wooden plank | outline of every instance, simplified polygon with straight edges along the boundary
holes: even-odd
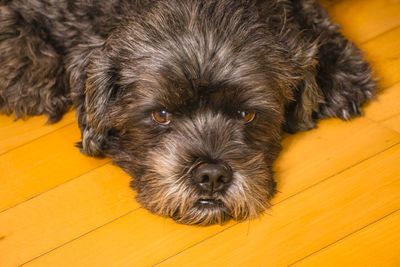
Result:
[[[340,171],[383,150],[385,148],[399,142],[399,135],[393,132],[385,130],[381,127],[365,118],[358,118],[348,122],[344,122],[338,119],[322,120],[319,124],[319,128],[308,132],[299,133],[287,136],[283,142],[283,150],[275,165],[277,188],[279,192],[273,200],[274,204],[294,194],[323,179],[335,174]]]
[[[70,111],[64,115],[63,119],[57,123],[53,124],[45,124],[47,119],[43,116],[33,117],[26,120],[22,120],[14,121],[13,117],[0,114],[0,155],[14,148],[22,145],[65,126],[74,122],[75,120],[74,111]]]
[[[395,130],[396,132],[400,133],[400,114],[397,115],[391,118],[386,120],[384,123],[384,125],[390,128]]]
[[[226,226],[215,226],[202,228],[178,225],[169,220],[150,214],[146,211],[140,210],[74,241],[35,260],[30,263],[40,265],[44,264],[71,265],[88,265],[109,264],[134,265],[139,266],[153,264],[202,240],[231,226],[232,222]],[[325,135],[311,135],[309,140],[306,134],[285,145],[291,145],[289,155],[295,150],[304,148],[301,142],[311,142],[310,151],[306,154],[297,151],[286,159],[281,159],[281,171],[288,162],[288,169],[303,165],[309,167],[304,169],[300,168],[299,172],[292,171],[285,181],[280,189],[282,191],[280,199],[287,198],[295,187],[291,187],[290,182],[298,183],[298,190],[310,186],[309,174],[315,166],[312,162],[316,160],[315,156],[307,157],[316,152],[311,148],[320,146],[322,153],[339,147],[340,153],[335,156],[336,160],[331,161],[322,154],[317,155],[321,158],[317,167],[334,172],[336,167],[336,172],[355,163],[356,159],[361,160],[369,156],[363,152],[375,153],[394,143],[399,141],[400,136],[373,123],[372,132],[375,127],[380,129],[380,134],[373,134],[375,142],[382,145],[370,150],[370,137],[351,131],[346,133],[353,138],[350,143],[342,140],[344,135],[337,131],[332,131],[330,142],[336,145],[327,146],[327,140],[322,137]],[[350,159],[345,167],[341,157],[346,158],[346,150],[342,148],[347,147],[347,151],[351,151],[351,142],[357,147],[359,142],[362,146],[358,154],[348,153]],[[356,124],[359,132],[363,132],[361,121],[368,125],[372,123],[364,119],[345,124]],[[260,220],[260,222],[268,223],[272,217],[264,216]],[[328,120],[325,125],[339,122],[336,120]],[[342,127],[334,127],[346,132],[347,125]],[[326,176],[320,174],[315,181],[319,181]],[[314,132],[321,131],[329,126],[322,126]],[[292,199],[298,196],[294,196],[281,203],[289,201],[293,205]],[[302,201],[297,201],[297,210]],[[288,213],[283,210],[281,216]],[[318,206],[310,210],[310,214]],[[246,229],[248,224],[244,224]],[[101,253],[102,257],[97,256]],[[335,135],[338,139],[334,139]]]
[[[14,266],[19,265],[45,252],[109,222],[140,206],[134,200],[134,191],[129,187],[130,177],[119,168],[110,164],[108,164],[65,184],[0,214],[0,261],[2,266]]]
[[[400,165],[398,161],[400,157],[400,144],[345,172],[283,202],[273,207],[272,216],[266,219],[249,223],[242,223],[190,248],[163,262],[160,266],[204,266],[208,265],[217,266],[286,266],[378,219],[395,210],[400,208]],[[55,263],[54,259],[58,256],[58,260],[62,260],[62,255],[69,256],[66,249],[42,259],[36,263]]]
[[[359,46],[366,53],[366,57],[369,62],[371,62],[372,66],[375,71],[375,76],[381,79],[379,82],[381,88],[387,88],[399,82],[400,82],[400,37],[400,27],[399,27],[386,33],[382,35],[377,38],[363,44]]]
[[[81,154],[78,149],[74,147],[74,143],[80,140],[80,133],[76,124],[72,124],[23,146],[9,152],[0,156],[0,211],[8,208],[30,198],[64,182],[83,174],[109,161],[108,159],[98,159],[87,157]]]
[[[379,94],[377,95],[377,99],[368,105],[365,110],[365,115],[373,120],[381,123],[387,127],[392,129],[400,133],[400,83],[397,84],[389,88],[385,89]]]
[[[328,12],[333,19],[334,22],[342,26],[342,32],[353,41],[358,44],[369,40],[395,27],[400,25],[400,2],[397,0],[349,0],[345,1],[341,1],[332,5],[328,6]]]
[[[131,214],[123,217],[78,239],[29,262],[25,266],[56,266],[58,267],[67,266],[149,266],[153,263],[157,262],[170,255],[171,251],[180,251],[194,244],[197,240],[201,240],[217,232],[223,230],[223,227],[216,225],[208,227],[199,227],[176,224],[167,219],[151,214],[143,209],[139,209]]]
[[[308,257],[293,266],[382,266],[400,266],[400,210],[375,223],[328,247]]]
[[[399,103],[400,97],[400,83],[397,84],[389,88],[385,89],[379,94],[377,95],[376,100],[372,101],[365,109],[364,112],[366,116],[376,121],[382,122],[400,113],[400,107]]]

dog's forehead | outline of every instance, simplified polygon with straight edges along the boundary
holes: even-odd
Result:
[[[201,107],[211,107],[215,109],[264,109],[271,106],[276,110],[278,92],[273,78],[266,71],[260,59],[252,54],[234,54],[210,58],[206,57],[201,62],[195,57],[191,58],[176,52],[162,50],[137,59],[129,66],[125,66],[120,70],[121,81],[125,81],[129,84],[135,84],[135,95],[140,95],[147,103],[151,102],[155,106],[164,107],[170,110],[180,110],[184,108],[195,109]],[[191,52],[203,56],[206,52],[199,50]]]
[[[255,82],[251,83],[246,83],[245,81],[221,80],[223,81],[216,80],[212,81],[204,79],[197,79],[183,78],[170,72],[166,73],[158,77],[157,82],[153,80],[142,84],[138,90],[145,91],[147,100],[153,102],[153,104],[160,107],[164,107],[172,111],[180,111],[201,109],[206,108],[210,108],[216,110],[236,111],[238,109],[264,109],[275,105],[273,90],[269,87],[267,83],[259,84]]]
[[[265,106],[266,102],[271,103],[275,97],[274,86],[269,84],[272,77],[268,78],[266,62],[267,43],[265,28],[254,22],[257,12],[251,8],[243,9],[229,5],[225,6],[223,1],[217,1],[212,5],[196,5],[194,0],[192,9],[184,8],[182,16],[177,17],[173,15],[177,11],[166,8],[161,8],[157,5],[150,10],[157,10],[149,13],[151,16],[145,20],[138,19],[122,29],[122,35],[116,35],[115,43],[110,47],[115,47],[119,50],[117,54],[124,59],[118,62],[125,62],[121,70],[121,81],[130,84],[138,84],[136,92],[160,105],[172,109],[185,106],[210,105],[238,107],[244,105],[254,105]],[[226,20],[225,12],[232,12],[232,19]]]
[[[160,90],[159,95],[155,96],[163,101],[167,107],[174,108],[180,108],[188,106],[193,108],[203,106],[201,107],[210,106],[219,106],[221,107],[226,105],[237,106],[245,102],[243,95],[245,90],[238,85],[232,84],[225,82],[214,82],[214,83],[203,80],[195,80],[190,80],[185,83],[181,82],[170,83],[164,86],[165,90]]]

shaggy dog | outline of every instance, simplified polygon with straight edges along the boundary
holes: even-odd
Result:
[[[138,191],[137,200],[143,207],[156,214],[170,217],[180,223],[204,225],[253,218],[265,211],[274,192],[272,165],[279,152],[282,129],[290,132],[303,131],[314,128],[319,118],[336,117],[346,120],[361,114],[360,107],[364,102],[373,97],[376,87],[368,64],[362,58],[362,54],[356,46],[342,36],[337,25],[333,24],[327,14],[314,0],[59,0],[0,0],[0,109],[5,114],[15,113],[16,118],[44,114],[53,122],[58,121],[71,105],[75,106],[82,135],[81,151],[87,155],[111,157],[113,161],[133,177],[132,186]]]

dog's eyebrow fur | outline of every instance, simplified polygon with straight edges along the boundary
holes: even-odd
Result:
[[[262,112],[278,112],[279,107],[275,101],[267,86],[260,88],[245,88],[239,84],[231,84],[227,82],[220,82],[214,85],[204,81],[189,81],[186,86],[182,85],[178,86],[175,84],[167,89],[163,88],[156,90],[154,94],[148,96],[150,101],[154,103],[154,107],[165,108],[172,112],[184,112],[189,113],[199,109],[212,108],[215,112],[222,111],[227,114],[236,115],[238,110],[252,110]]]

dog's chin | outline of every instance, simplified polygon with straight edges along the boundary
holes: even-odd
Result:
[[[223,224],[232,219],[232,218],[228,209],[221,200],[213,199],[201,198],[188,210],[184,214],[176,212],[171,218],[179,223],[191,225],[201,225],[203,226],[215,224]]]

